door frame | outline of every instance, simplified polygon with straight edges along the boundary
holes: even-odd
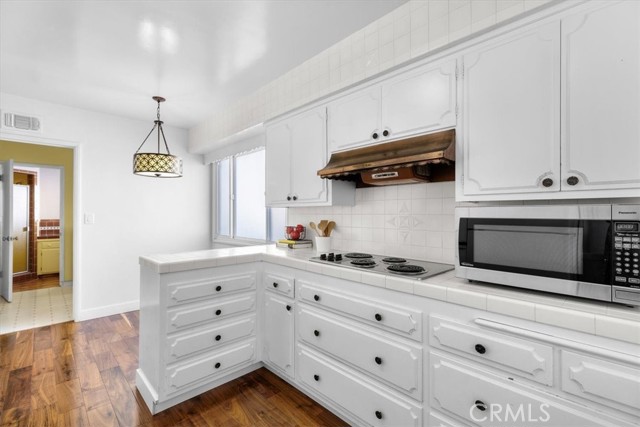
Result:
[[[9,132],[5,129],[0,128],[0,139],[13,142],[28,144],[35,144],[55,147],[73,149],[73,197],[73,250],[72,263],[73,285],[72,290],[73,310],[72,317],[75,321],[81,310],[80,304],[82,293],[82,282],[80,265],[81,259],[81,240],[82,232],[80,219],[82,210],[81,207],[82,202],[80,194],[81,184],[81,171],[80,164],[82,148],[79,142],[44,137],[36,135],[27,135],[20,133]],[[64,187],[61,190],[61,203],[64,203]],[[62,216],[65,211],[61,211]],[[21,162],[20,164],[28,165]],[[64,273],[63,269],[60,273]]]

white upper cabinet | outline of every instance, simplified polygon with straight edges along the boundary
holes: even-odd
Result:
[[[452,127],[456,125],[456,62],[450,60],[443,63],[430,64],[402,73],[383,82],[366,88],[336,100],[328,105],[328,121],[329,151],[334,152],[344,150]]]
[[[559,189],[560,149],[560,129],[559,125],[560,97],[560,38],[559,21],[527,31],[503,37],[463,56],[464,132],[464,194],[524,193]]]
[[[579,190],[598,189],[640,188],[640,1],[624,1],[613,4],[609,2],[599,2],[598,7],[566,18],[562,23],[563,74],[562,87],[563,121],[562,152],[564,157],[562,167],[563,189]]]
[[[483,43],[463,56],[463,129],[459,135],[457,194],[458,200],[485,200],[604,197],[639,197],[640,190],[640,2],[634,1],[589,2],[541,26],[517,30],[510,34]]]
[[[266,205],[275,207],[318,206],[337,204],[354,204],[355,192],[353,183],[339,182],[335,183],[319,177],[317,171],[323,168],[328,160],[326,134],[326,107],[319,107],[299,114],[268,126],[266,130]]]

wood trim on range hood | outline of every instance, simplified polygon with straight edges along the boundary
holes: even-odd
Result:
[[[444,131],[350,150],[333,153],[327,165],[316,173],[322,178],[335,179],[360,180],[355,176],[365,172],[380,172],[405,168],[412,168],[429,164],[439,164],[450,165],[455,161],[455,128]],[[400,184],[391,178],[389,184]]]

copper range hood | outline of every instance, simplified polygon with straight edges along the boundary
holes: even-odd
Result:
[[[455,177],[454,167],[455,155],[455,129],[445,131],[339,152],[333,153],[327,165],[316,173],[322,178],[355,181],[358,187],[405,184],[419,182],[453,181]]]

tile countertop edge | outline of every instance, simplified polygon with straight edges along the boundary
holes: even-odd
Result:
[[[344,278],[371,286],[384,287],[395,291],[452,303],[495,313],[579,331],[598,336],[640,344],[640,307],[633,308],[611,303],[597,303],[558,295],[546,294],[523,290],[516,290],[495,285],[475,283],[470,285],[466,280],[456,278],[453,270],[422,281],[409,278],[381,276],[380,280],[373,281],[370,274],[352,275]],[[312,250],[291,250],[278,248],[273,245],[261,245],[244,247],[213,249],[173,254],[163,254],[140,256],[139,265],[148,267],[160,274],[227,265],[262,261],[316,273],[329,274],[322,266],[308,260],[316,253]]]

